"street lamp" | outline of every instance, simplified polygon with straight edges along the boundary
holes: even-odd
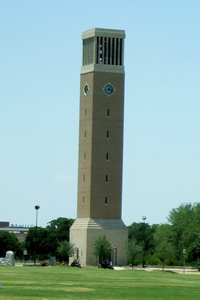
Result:
[[[37,225],[38,215],[38,211],[40,207],[41,206],[37,205],[35,206],[36,214],[36,227],[37,229]]]
[[[142,263],[144,269],[145,267],[145,263],[144,265],[145,261],[144,263],[145,249],[145,224],[146,216],[142,216],[142,220],[144,221],[143,228],[143,262]]]
[[[186,249],[183,249],[183,273],[185,273],[185,261]]]
[[[94,250],[94,260],[96,260],[96,267],[97,265],[97,253],[96,246],[93,246]]]
[[[116,264],[116,256],[117,248],[115,247],[113,247],[114,257],[114,267]]]
[[[40,207],[41,206],[37,205],[35,206],[36,214],[36,226],[35,241],[35,249],[34,253],[35,251],[34,260],[34,267],[36,264],[36,248],[37,244],[36,246],[37,240],[37,227],[38,215],[38,211]]]

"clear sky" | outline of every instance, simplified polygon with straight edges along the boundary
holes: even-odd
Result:
[[[116,29],[126,30],[125,53],[125,112],[124,135],[123,192],[123,212],[122,217],[126,225],[142,221],[142,216],[146,215],[148,224],[167,222],[168,213],[182,203],[200,201],[200,0],[104,0],[100,1],[90,0],[81,1],[57,0],[0,0],[0,221],[8,221],[12,224],[25,225],[35,224],[35,204],[40,205],[38,226],[46,226],[48,222],[59,217],[76,218],[78,149],[79,96],[80,74],[82,55],[82,44],[81,37],[82,31],[96,27]]]

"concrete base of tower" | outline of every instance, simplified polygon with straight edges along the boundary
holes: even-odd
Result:
[[[81,218],[77,218],[73,224],[70,230],[70,242],[74,243],[77,250],[75,257],[80,260],[81,265],[97,265],[99,262],[99,258],[94,255],[94,244],[96,237],[100,236],[105,235],[110,242],[112,246],[111,256],[111,260],[114,265],[122,266],[127,264],[126,249],[126,245],[128,241],[128,230],[122,220],[118,219],[99,219]],[[70,263],[71,263],[74,258],[70,258]]]

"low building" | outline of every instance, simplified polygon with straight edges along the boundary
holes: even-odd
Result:
[[[0,231],[6,231],[10,233],[12,233],[11,232],[15,234],[20,242],[25,241],[27,233],[28,233],[30,227],[32,227],[33,226],[23,225],[11,224],[10,226],[9,222],[1,221],[0,222]]]

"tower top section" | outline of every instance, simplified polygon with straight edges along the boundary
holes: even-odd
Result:
[[[82,65],[81,74],[87,73],[95,71],[102,72],[107,72],[124,73],[124,48],[125,30],[104,29],[98,28],[92,28],[94,29],[87,30],[82,33],[83,46]]]
[[[109,37],[117,38],[121,38],[124,39],[125,37],[125,31],[123,30],[108,29],[100,28],[94,28],[92,29],[91,29],[83,31],[82,36],[82,38],[83,40],[89,38],[96,36]]]

